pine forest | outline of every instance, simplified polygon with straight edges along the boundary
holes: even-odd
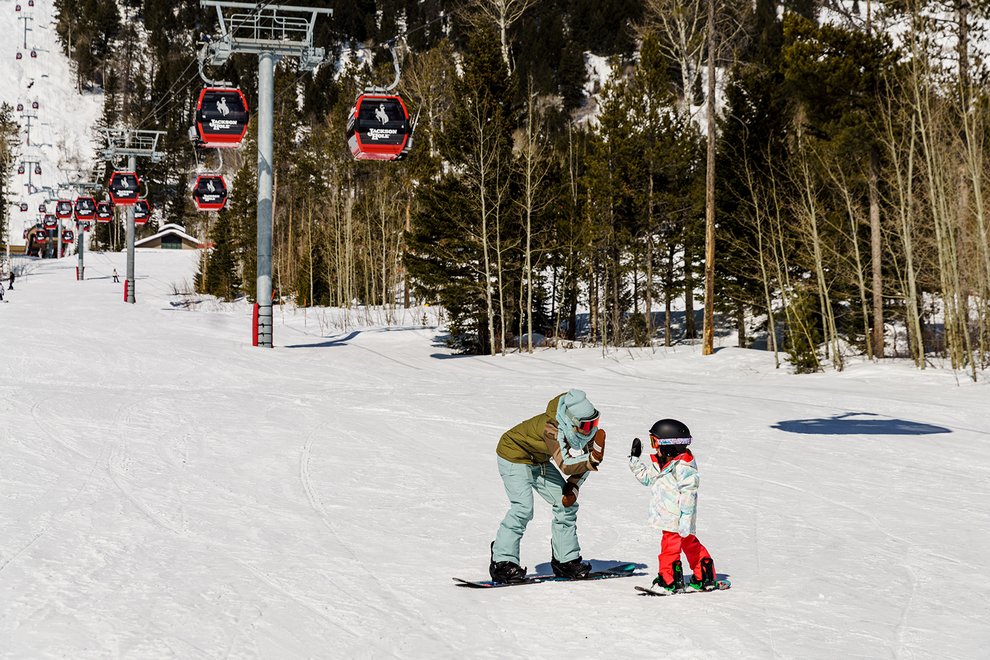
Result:
[[[399,308],[425,303],[442,308],[452,344],[466,352],[492,354],[579,342],[611,347],[665,345],[702,339],[706,300],[714,310],[712,329],[801,372],[840,369],[851,355],[910,358],[921,369],[935,361],[971,375],[990,366],[990,201],[984,179],[990,175],[990,105],[986,32],[990,1],[925,1],[755,0],[305,0],[308,6],[333,8],[333,18],[317,23],[315,40],[329,55],[314,72],[300,72],[290,59],[277,65],[275,82],[273,284],[276,305]],[[163,130],[164,160],[140,165],[158,220],[140,229],[152,234],[160,223],[176,223],[208,241],[195,283],[197,290],[227,300],[256,298],[257,122],[239,150],[199,150],[188,136],[202,86],[196,52],[216,28],[215,14],[196,0],[59,0],[58,32],[80,88],[104,90],[103,125]],[[344,139],[348,115],[364,86],[387,84],[396,74],[387,44],[393,44],[401,72],[397,88],[416,123],[409,156],[394,162],[356,161]],[[232,194],[220,213],[197,213],[188,191],[198,171],[223,171]],[[257,103],[258,58],[236,54],[227,65],[207,72],[242,89],[252,109]],[[112,222],[96,226],[96,248],[121,250],[123,228]],[[8,112],[0,118],[0,132],[12,126]]]

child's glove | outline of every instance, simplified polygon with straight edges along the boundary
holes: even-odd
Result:
[[[592,464],[596,466],[602,462],[604,455],[604,448],[606,435],[603,429],[599,428],[596,432],[591,444],[591,452],[590,450]]]
[[[691,521],[689,516],[684,516],[682,515],[679,519],[679,523],[678,532],[681,537],[684,538],[690,535]]]
[[[633,439],[631,448],[630,453],[630,457],[634,457],[639,458],[642,452],[642,446],[641,441],[638,437]]]
[[[566,482],[563,488],[562,503],[564,507],[570,507],[574,505],[578,497],[579,487],[575,484],[570,482]]]

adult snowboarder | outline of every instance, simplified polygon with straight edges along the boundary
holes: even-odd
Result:
[[[555,397],[549,401],[544,412],[515,426],[502,435],[496,450],[498,467],[511,507],[502,521],[491,548],[490,576],[494,582],[516,582],[525,579],[526,569],[520,566],[520,545],[526,526],[533,517],[533,490],[551,505],[553,514],[551,542],[551,567],[556,576],[579,579],[590,573],[591,565],[582,561],[576,527],[579,489],[589,473],[597,470],[604,456],[605,431],[598,428],[599,413],[581,390],[574,389]]]

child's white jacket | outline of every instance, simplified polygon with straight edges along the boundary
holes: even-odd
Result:
[[[643,485],[651,487],[652,495],[651,500],[650,523],[655,529],[679,533],[683,536],[696,533],[696,514],[697,494],[700,481],[696,463],[690,451],[685,451],[661,467],[657,463],[656,455],[651,455],[652,463],[646,466],[638,457],[630,457],[629,465],[633,474]]]

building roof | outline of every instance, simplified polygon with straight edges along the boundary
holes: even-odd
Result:
[[[150,243],[167,235],[172,234],[177,235],[184,240],[193,243],[199,247],[203,247],[201,242],[196,238],[186,233],[183,226],[173,223],[168,223],[161,226],[159,231],[155,234],[135,242],[135,247],[140,247],[144,244]]]

